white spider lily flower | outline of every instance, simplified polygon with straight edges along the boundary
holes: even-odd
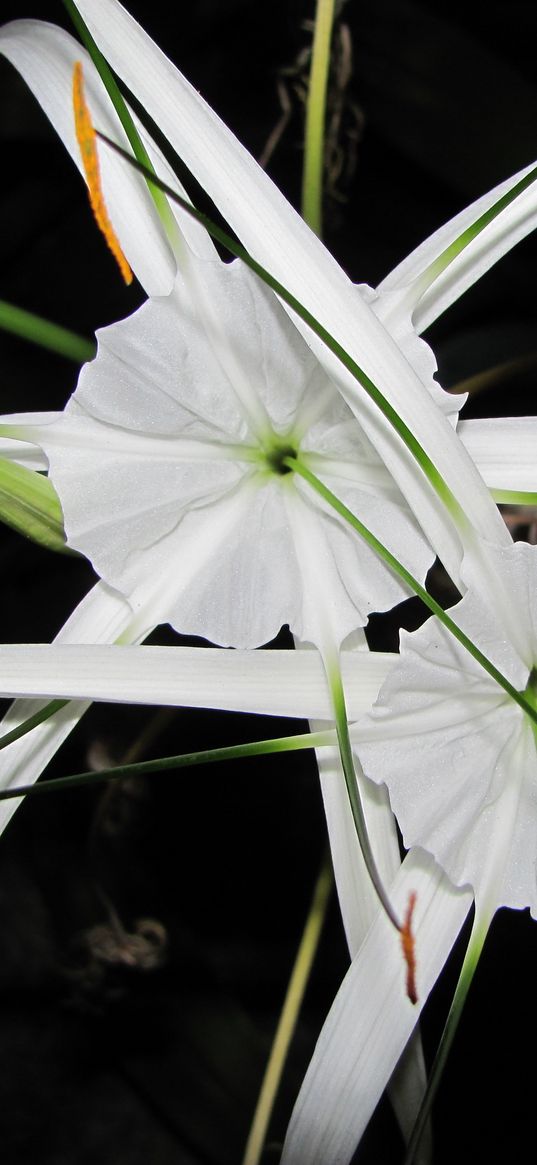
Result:
[[[524,712],[435,618],[431,618],[417,633],[401,636],[401,657],[372,710],[357,725],[355,739],[364,768],[372,780],[385,782],[407,846],[420,844],[435,857],[455,885],[470,884],[474,890],[477,911],[488,915],[502,905],[517,909],[528,907],[537,919],[537,838],[537,756],[534,724]],[[507,551],[495,551],[496,569],[503,577],[522,630],[515,645],[504,636],[505,621],[469,593],[451,611],[455,621],[510,681],[517,691],[525,691],[535,707],[537,655],[537,547],[517,542]]]
[[[410,593],[336,513],[319,501],[308,486],[279,462],[289,450],[315,471],[380,538],[388,527],[392,551],[423,579],[431,559],[430,551],[396,487],[371,451],[347,405],[271,293],[242,264],[196,261],[188,281],[177,283],[172,296],[151,299],[129,318],[98,333],[99,356],[83,369],[76,392],[58,420],[22,431],[44,449],[63,508],[68,544],[88,556],[99,575],[151,621],[139,633],[167,620],[180,632],[202,636],[223,646],[256,647],[272,639],[286,622],[301,640],[338,645],[376,610],[385,610]]]

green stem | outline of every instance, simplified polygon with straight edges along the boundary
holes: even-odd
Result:
[[[333,878],[329,854],[325,852],[316,882],[307,919],[289,982],[284,1002],[267,1065],[243,1158],[242,1165],[258,1165],[262,1154],[269,1122],[290,1045],[317,950],[333,885]]]
[[[335,0],[317,0],[311,67],[306,108],[306,117],[303,176],[302,181],[302,216],[311,228],[320,238],[322,234],[322,212],[325,133],[326,100],[330,60],[330,48],[334,16]]]
[[[82,363],[94,359],[96,348],[95,343],[39,316],[0,299],[0,328],[39,346],[46,348],[77,363]]]
[[[391,904],[384,887],[371,847],[357,778],[354,765],[348,726],[348,721],[340,667],[338,657],[331,660],[325,660],[325,667],[333,706],[339,750],[349,802],[356,832],[361,851],[368,874],[382,906],[396,930],[401,931],[401,924]]]
[[[175,250],[179,236],[179,231],[168,202],[159,183],[152,180],[156,177],[150,157],[142,141],[132,116],[114,76],[105,58],[98,47],[81,16],[73,0],[63,0],[64,5],[81,39],[87,50],[104,85],[125,132],[136,159],[140,166],[156,208],[170,242]]]
[[[0,791],[0,801],[17,797],[59,791],[68,788],[82,787],[128,776],[138,776],[226,761],[257,756],[312,749],[333,745],[336,737],[334,729],[253,742],[245,744],[195,752],[118,766],[96,772],[91,771]],[[56,701],[43,711],[25,723],[33,727],[47,716],[63,707],[69,701]],[[23,734],[19,729],[8,735],[13,739]],[[5,737],[0,740],[0,748],[12,740]]]
[[[440,1084],[445,1066],[461,1017],[466,1000],[488,931],[489,919],[485,923],[476,916],[465,957],[450,1009],[428,1080],[427,1086],[411,1136],[403,1165],[412,1165],[424,1130],[429,1117],[432,1105]]]
[[[37,712],[12,730],[0,737],[0,751],[28,733],[55,714],[70,702],[67,700],[55,700],[50,702]],[[14,794],[4,790],[0,792],[0,799],[5,799]]]
[[[357,531],[366,542],[393,571],[400,578],[404,581],[483,668],[523,710],[536,725],[537,723],[537,711],[526,698],[523,692],[518,691],[451,618],[418,581],[373,533],[332,492],[299,458],[287,457],[283,463],[300,475],[335,511]]]

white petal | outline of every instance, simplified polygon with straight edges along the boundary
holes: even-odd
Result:
[[[338,748],[334,746],[315,749],[316,753],[339,902],[351,958],[356,954],[378,909],[378,899],[365,866],[349,804]],[[383,882],[387,885],[392,881],[400,865],[399,849],[394,817],[391,811],[386,790],[375,785],[362,775],[360,787],[372,850]],[[312,731],[317,731],[323,726],[314,720],[311,724]],[[361,773],[359,764],[356,769]]]
[[[500,490],[537,492],[537,417],[516,417],[511,418],[476,419],[459,422],[458,433],[488,487],[493,490]]]
[[[384,913],[379,911],[339,991],[320,1036],[293,1112],[284,1148],[281,1165],[347,1165],[419,1017],[420,1011],[444,964],[473,899],[468,891],[456,891],[432,859],[421,851],[410,852],[390,888],[390,898],[403,915],[411,892],[417,892],[415,916],[418,1004],[412,1006],[405,994],[405,974],[399,939]]]
[[[121,589],[130,595],[134,608],[140,603],[147,607],[152,593],[155,622],[169,621],[180,632],[201,636],[224,646],[256,647],[273,639],[284,623],[297,624],[300,600],[294,552],[285,523],[277,483],[271,482],[258,489],[253,479],[245,478],[239,487],[198,510],[190,509],[178,523],[176,506],[171,503],[167,515],[170,527],[166,535],[126,558],[120,581]]]
[[[196,420],[222,440],[222,432],[237,440],[249,432],[269,427],[285,435],[293,425],[303,399],[329,382],[273,294],[238,261],[228,264],[196,260],[189,265],[195,275],[185,288],[178,282],[172,295],[145,304],[132,316],[98,333],[99,347],[97,360],[84,368],[75,397],[91,415],[114,424],[164,433],[182,431],[189,422],[189,435],[196,436],[199,430]]]
[[[62,139],[77,166],[81,171],[80,152],[76,141],[72,104],[72,79],[74,62],[83,60],[86,95],[95,126],[126,148],[130,147],[104,87],[85,49],[67,32],[41,21],[21,20],[4,26],[0,31],[0,50],[21,73]],[[148,294],[167,294],[171,289],[176,275],[176,262],[144,178],[110,150],[101,146],[99,152],[103,191],[109,214],[124,251],[134,271]],[[215,253],[211,240],[205,231],[172,204],[172,212],[180,223],[182,231],[195,252],[209,257]],[[159,151],[134,117],[135,122],[157,173],[163,180],[180,190],[180,184]]]
[[[524,542],[512,542],[507,546],[500,546],[477,540],[473,555],[465,556],[461,569],[463,584],[476,598],[478,594],[489,612],[474,613],[475,608],[469,605],[470,621],[467,629],[470,638],[474,638],[474,629],[480,637],[486,635],[485,651],[518,689],[524,688],[529,674],[537,660],[537,610],[535,604],[537,565],[537,548]],[[479,589],[475,586],[476,568],[479,557]],[[456,608],[466,620],[466,607]],[[491,617],[493,622],[486,633],[484,628]]]
[[[495,203],[536,167],[532,163],[475,201],[429,237],[386,277],[376,289],[382,298],[386,294],[398,291],[403,293],[400,302],[411,315],[416,330],[421,333],[498,260],[537,226],[537,182],[532,185],[506,208],[459,254],[418,298],[417,294],[421,276],[434,261]],[[392,299],[392,312],[396,311],[397,295]]]
[[[374,551],[331,509],[312,495],[299,479],[296,488],[282,489],[296,557],[302,598],[291,629],[303,640],[309,640],[318,645],[340,643],[359,625],[365,625],[371,612],[388,609],[413,593],[382,562]],[[384,536],[387,523],[395,528],[393,541],[400,555],[423,577],[427,571],[429,555],[411,518],[402,506],[396,506],[348,488],[337,490],[338,494],[358,516],[363,518],[378,536]]]
[[[116,0],[79,0],[78,6],[105,56],[151,115],[253,254],[298,297],[357,360],[414,432],[465,509],[470,521],[490,540],[507,541],[506,531],[480,479],[452,430],[397,347],[332,258],[249,155]],[[437,503],[412,457],[351,376],[342,370],[340,362],[312,337],[309,342],[332,375],[398,483],[447,568],[456,576],[462,550],[443,506]]]
[[[304,718],[310,714],[324,720],[330,720],[332,711],[322,662],[317,652],[269,651],[239,651],[205,648],[78,645],[62,643],[55,645],[2,645],[0,651],[3,696],[41,696],[51,698],[88,698],[94,700],[216,708],[272,715]],[[396,657],[389,654],[344,652],[342,663],[350,715],[355,718],[371,705]],[[378,800],[378,792],[375,788],[374,799]]]

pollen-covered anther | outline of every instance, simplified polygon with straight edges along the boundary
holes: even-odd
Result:
[[[417,897],[416,891],[412,891],[409,895],[408,904],[403,923],[400,932],[403,954],[406,966],[406,992],[409,999],[412,1004],[416,1004],[418,1000],[416,981],[415,937],[412,931],[412,920]]]
[[[74,64],[73,77],[73,103],[76,134],[89,193],[90,202],[95,219],[119,267],[125,283],[130,284],[133,278],[132,272],[113,227],[107,211],[102,189],[95,131],[84,93],[83,67],[82,62],[78,61]]]

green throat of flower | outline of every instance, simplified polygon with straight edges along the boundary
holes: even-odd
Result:
[[[270,443],[265,446],[261,453],[260,458],[262,464],[270,474],[282,477],[293,473],[292,462],[297,461],[299,450],[298,443],[290,436],[280,437],[274,434]]]

